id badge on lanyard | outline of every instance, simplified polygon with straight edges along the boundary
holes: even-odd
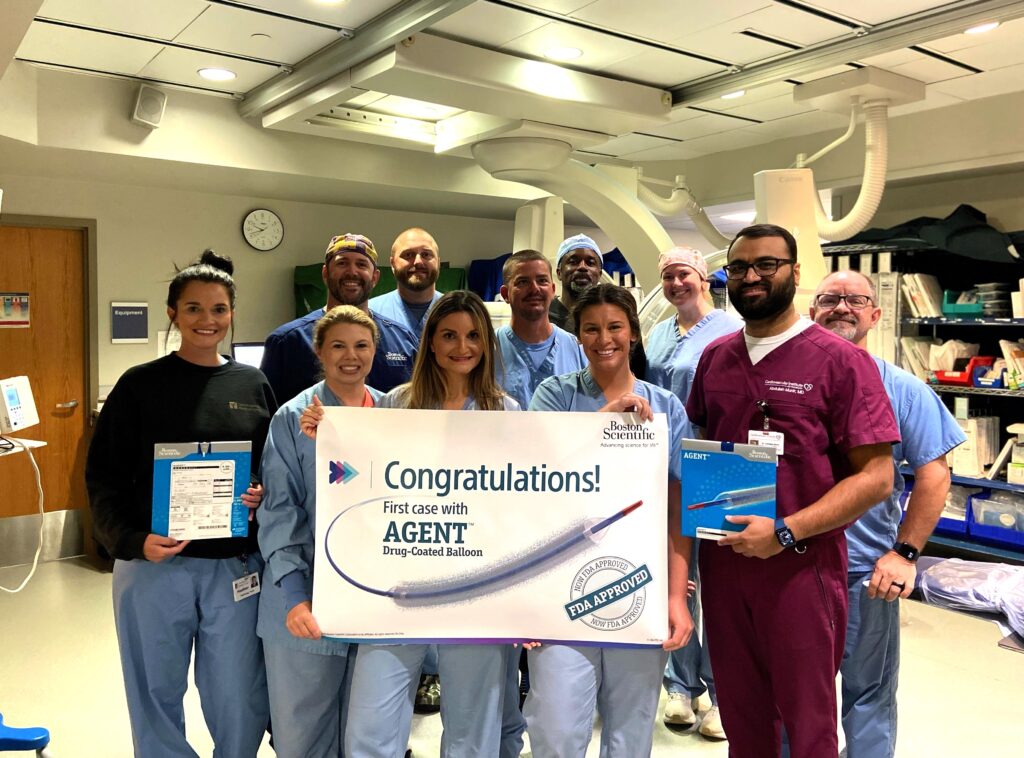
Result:
[[[776,448],[778,456],[781,457],[784,453],[784,433],[770,430],[770,408],[767,400],[760,400],[756,403],[763,416],[762,430],[748,429],[748,444],[771,446]]]

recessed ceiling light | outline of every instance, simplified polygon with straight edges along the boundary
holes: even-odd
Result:
[[[203,68],[198,70],[198,74],[205,79],[212,81],[228,81],[236,79],[236,74],[230,70],[219,68]]]
[[[749,211],[745,212],[739,212],[720,215],[720,218],[724,220],[748,223],[753,222],[756,216],[756,211]]]
[[[319,4],[328,5],[336,5],[346,1],[344,0],[316,0]]]
[[[725,99],[730,100],[739,98],[745,95],[745,90],[738,90],[721,96],[721,99]]]
[[[254,33],[250,35],[251,39],[258,42],[265,42],[271,40],[271,36],[269,34],[261,33]]]
[[[995,21],[981,24],[970,28],[965,31],[966,34],[982,34],[996,29],[1000,24],[1000,22]]]
[[[543,54],[548,59],[560,61],[566,61],[578,59],[584,54],[581,49],[573,47],[553,47],[545,50]]]

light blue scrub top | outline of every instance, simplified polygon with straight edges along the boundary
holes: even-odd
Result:
[[[405,389],[407,388],[405,384],[395,388],[382,397],[376,405],[381,408],[393,408],[404,409],[408,408]],[[508,411],[519,411],[523,409],[516,400],[508,395],[503,396],[503,410]],[[478,410],[474,397],[468,397],[461,410]]]
[[[528,407],[532,396],[541,382],[546,378],[583,369],[588,363],[576,338],[564,330],[554,325],[551,337],[543,343],[534,344],[526,343],[516,336],[510,326],[506,325],[495,332],[503,362],[498,373],[498,382],[506,392],[517,400],[522,408]]]
[[[940,398],[925,383],[906,371],[875,357],[885,389],[889,397],[899,428],[902,442],[893,446],[894,471],[894,485],[892,493],[887,499],[875,505],[846,530],[850,573],[870,572],[879,558],[890,549],[895,542],[901,517],[900,498],[904,490],[904,480],[898,468],[905,461],[913,469],[941,457],[966,440],[965,435]]]
[[[368,306],[372,311],[400,324],[411,330],[419,342],[424,324],[432,306],[442,297],[442,293],[436,291],[428,308],[424,312],[420,318],[404,303],[397,289],[392,291],[369,299]]]
[[[680,335],[678,323],[675,316],[659,323],[652,329],[645,341],[647,360],[646,380],[654,384],[670,390],[683,402],[687,400],[699,360],[706,347],[717,338],[736,332],[743,328],[744,322],[738,317],[725,311],[716,309],[707,314],[684,334]]]
[[[327,639],[314,640],[296,638],[285,627],[287,612],[299,601],[312,599],[315,527],[316,475],[316,443],[300,431],[299,419],[315,393],[326,407],[343,405],[324,382],[319,382],[282,405],[272,419],[261,463],[261,479],[266,491],[257,513],[259,525],[258,542],[266,563],[261,590],[257,632],[266,641],[311,653],[345,655],[348,645]],[[383,395],[375,389],[366,387],[376,403]]]
[[[597,412],[609,402],[587,368],[577,372],[551,377],[543,381],[535,392],[529,406],[529,411]],[[664,413],[668,416],[669,438],[669,478],[679,482],[681,461],[679,453],[680,441],[685,438],[696,438],[695,432],[678,397],[666,390],[642,380],[636,380],[632,392],[648,400],[654,413]]]

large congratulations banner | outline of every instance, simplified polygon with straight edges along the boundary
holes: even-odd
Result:
[[[439,411],[329,407],[318,429],[316,543],[313,612],[325,635],[356,641],[433,642],[538,640],[610,645],[659,645],[667,636],[667,479],[669,438],[664,414],[645,424],[630,414]]]

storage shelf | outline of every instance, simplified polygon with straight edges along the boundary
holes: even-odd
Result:
[[[1024,326],[1024,319],[997,317],[932,318],[916,317],[907,317],[902,319],[903,324],[930,325],[981,326]]]
[[[944,393],[966,395],[982,395],[1024,398],[1024,390],[1015,390],[944,384],[929,383],[928,386],[938,393]]]
[[[977,543],[972,541],[939,535],[933,535],[928,539],[929,544],[936,544],[962,552],[987,557],[992,557],[1024,563],[1024,551],[1020,551],[1009,548],[1004,548]]]
[[[979,487],[1022,493],[1024,493],[1024,485],[1009,483],[1004,480],[992,480],[985,478],[975,478],[960,476],[953,474],[951,476],[951,482],[962,486]],[[900,467],[900,471],[903,476],[914,477],[913,469],[905,465]]]

